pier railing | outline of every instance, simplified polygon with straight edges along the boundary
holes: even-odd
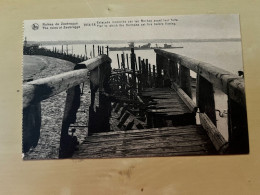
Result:
[[[40,136],[41,120],[41,101],[45,100],[62,92],[67,90],[67,95],[62,124],[60,144],[60,157],[62,158],[71,155],[74,145],[76,141],[73,137],[68,135],[68,128],[71,123],[75,122],[76,114],[80,104],[80,84],[86,81],[90,76],[91,97],[98,89],[103,90],[106,88],[108,80],[107,76],[110,76],[111,68],[111,59],[106,55],[102,55],[88,60],[75,65],[74,70],[72,71],[49,77],[40,79],[23,84],[23,152],[29,151],[30,147],[37,145]],[[91,105],[95,101],[91,98]]]
[[[158,49],[155,49],[156,57],[157,78],[156,82],[158,86],[164,86],[170,79],[172,85],[180,96],[191,110],[195,110],[199,109],[200,122],[208,134],[216,149],[221,153],[248,153],[249,151],[248,132],[245,95],[244,79],[220,68],[218,68],[210,64],[183,56]],[[228,143],[223,137],[217,128],[216,117],[214,94],[214,87],[218,88],[227,95],[228,99]],[[196,103],[192,102],[191,81],[190,70],[197,73],[196,84]]]

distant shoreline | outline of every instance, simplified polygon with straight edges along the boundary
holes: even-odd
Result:
[[[56,41],[28,41],[28,44],[49,45],[67,45],[86,44],[126,44],[130,42],[139,43],[175,43],[194,42],[240,42],[241,40],[241,38],[221,38],[219,39],[153,39],[133,40],[94,40],[96,41],[90,40],[76,40]]]

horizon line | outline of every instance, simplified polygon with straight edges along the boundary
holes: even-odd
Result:
[[[54,44],[67,43],[72,44],[76,44],[80,43],[85,44],[89,43],[90,44],[102,44],[107,43],[112,44],[127,43],[131,42],[138,43],[163,43],[182,42],[218,42],[233,41],[231,42],[241,41],[241,38],[212,38],[202,39],[200,38],[196,39],[192,38],[190,39],[154,39],[130,40],[61,40],[43,41],[27,41],[27,43],[34,43],[47,44],[51,43]]]

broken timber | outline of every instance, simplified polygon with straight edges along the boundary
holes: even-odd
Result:
[[[74,154],[72,158],[100,158],[123,157],[162,156],[185,155],[225,154],[232,153],[249,153],[246,107],[244,84],[242,79],[226,71],[206,63],[183,56],[161,50],[155,48],[156,58],[156,65],[149,64],[147,59],[136,58],[133,48],[131,51],[129,67],[128,54],[121,54],[122,63],[117,55],[118,68],[111,71],[110,60],[105,54],[77,65],[82,69],[55,76],[30,82],[24,85],[24,130],[24,150],[27,151],[29,146],[36,146],[40,135],[39,133],[41,113],[40,102],[45,99],[68,89],[68,94],[65,108],[61,142],[61,151],[68,151],[62,147],[62,139],[68,135],[68,126],[74,122],[74,118],[78,110],[78,104],[80,96],[78,85],[86,80],[89,70],[90,74],[91,104],[89,110],[89,121],[88,130],[89,134]],[[228,125],[229,141],[225,140],[217,128],[214,95],[214,87],[221,89],[228,97]],[[96,91],[99,90],[99,106],[94,108],[95,96]],[[61,153],[60,158],[70,157],[74,151]],[[196,90],[196,103],[192,99],[192,88],[195,84]],[[189,71],[194,71],[197,75],[194,84]],[[196,120],[196,114],[200,119],[200,125]],[[100,46],[98,54],[104,53]],[[73,105],[76,110],[68,109]],[[30,112],[35,113],[31,116]]]

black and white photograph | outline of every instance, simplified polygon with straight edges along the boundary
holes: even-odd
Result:
[[[152,16],[95,18],[24,20],[23,45],[23,100],[22,159],[27,160],[64,159],[89,159],[112,158],[153,157],[191,156],[208,155],[233,155],[249,153],[249,145],[244,77],[239,16],[235,14],[226,14],[220,15],[207,14],[201,15]]]

